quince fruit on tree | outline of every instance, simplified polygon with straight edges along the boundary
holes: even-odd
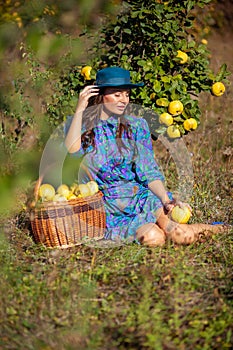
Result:
[[[166,113],[162,113],[159,118],[159,122],[162,124],[164,124],[168,126],[172,125],[173,123],[173,118],[171,114],[164,112]]]
[[[181,59],[180,61],[180,64],[185,64],[188,60],[188,55],[184,52],[180,50],[177,51],[177,56],[175,56]]]
[[[181,136],[180,131],[181,130],[177,129],[179,128],[173,125],[169,126],[168,125],[167,131],[166,129],[167,135],[171,138],[179,138]]]
[[[90,74],[92,69],[92,67],[90,66],[86,66],[81,69],[81,74],[84,78],[86,80],[91,80]]]
[[[170,102],[168,106],[168,111],[171,115],[176,116],[182,113],[184,108],[182,102],[178,100],[173,100],[175,101]]]
[[[224,94],[225,90],[225,88],[224,84],[220,82],[217,82],[213,84],[211,88],[211,91],[214,96],[218,96],[218,97]]]
[[[182,208],[178,206],[176,206],[172,209],[171,216],[172,220],[178,223],[184,224],[188,222],[191,216],[191,212],[189,208],[186,206],[185,206]]]
[[[201,41],[202,44],[207,45],[208,43],[208,41],[207,40],[203,38]]]
[[[185,120],[183,124],[184,128],[186,131],[195,130],[197,127],[197,123],[196,119],[192,118],[188,118],[190,119]]]

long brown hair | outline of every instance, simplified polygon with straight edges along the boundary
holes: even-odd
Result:
[[[93,97],[89,99],[88,105],[86,109],[83,113],[83,125],[86,131],[82,134],[81,139],[82,145],[85,152],[89,146],[92,146],[94,150],[96,148],[95,139],[95,135],[94,128],[98,121],[102,111],[103,105],[103,101],[104,89],[98,95]],[[132,140],[132,130],[130,125],[125,116],[128,110],[126,107],[125,113],[118,117],[118,126],[116,132],[116,142],[121,153],[122,149],[126,147],[122,139],[122,136],[125,132],[129,140]]]

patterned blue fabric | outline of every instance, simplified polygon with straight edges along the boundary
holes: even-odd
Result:
[[[106,212],[106,239],[123,239],[134,240],[136,236],[136,232],[137,228],[146,223],[156,222],[156,211],[162,207],[161,201],[149,190],[148,185],[151,181],[164,179],[154,158],[151,137],[148,125],[145,119],[128,116],[126,118],[132,129],[132,136],[130,140],[124,132],[122,138],[123,142],[126,147],[120,151],[116,142],[116,132],[118,124],[118,118],[113,116],[106,120],[99,120],[94,128],[95,136],[96,150],[89,146],[88,153],[81,149],[72,155],[78,157],[83,157],[82,161],[88,168],[92,176],[98,184],[99,188],[104,195],[104,200]],[[88,179],[80,172],[78,178],[78,182],[84,182]],[[65,127],[65,133],[67,133],[72,119],[68,117]],[[135,145],[137,150],[135,155]]]

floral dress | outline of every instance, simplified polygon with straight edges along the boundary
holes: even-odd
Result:
[[[80,150],[72,155],[76,157],[82,157],[82,162],[88,169],[92,177],[98,184],[100,191],[102,190],[106,214],[106,229],[105,238],[113,240],[126,239],[131,241],[136,239],[136,230],[143,224],[156,222],[156,213],[158,209],[162,207],[161,201],[152,193],[148,187],[149,183],[155,180],[165,180],[155,160],[152,145],[151,136],[148,125],[145,119],[132,116],[126,116],[127,122],[131,125],[132,135],[130,140],[125,131],[121,138],[126,147],[122,147],[120,152],[116,139],[116,132],[118,125],[118,117],[112,116],[106,120],[99,120],[94,128],[96,146],[94,150],[91,145],[85,152],[81,146]],[[65,133],[67,133],[72,120],[69,116],[65,125]],[[87,181],[80,171],[78,178],[79,183]],[[137,150],[135,156],[135,145]]]

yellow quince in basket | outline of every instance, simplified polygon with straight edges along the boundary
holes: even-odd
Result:
[[[67,197],[68,200],[76,199],[78,197],[71,191],[70,191],[68,196]]]
[[[62,202],[67,201],[67,198],[64,196],[60,194],[56,193],[54,197],[53,198],[53,202]]]
[[[80,193],[79,189],[79,185],[77,183],[73,183],[70,187],[70,191],[75,195],[78,196]]]
[[[79,184],[79,189],[80,193],[83,198],[90,196],[91,194],[89,186],[86,184]]]
[[[70,194],[70,190],[68,186],[68,185],[65,184],[61,184],[57,189],[57,194],[58,194],[66,198],[67,199]]]
[[[42,184],[39,188],[38,195],[42,202],[47,201],[51,201],[55,195],[55,191],[54,187],[50,184]]]
[[[98,184],[94,181],[89,181],[88,183],[84,184],[79,184],[78,187],[80,195],[84,198],[84,197],[91,196],[95,194],[99,191]]]
[[[87,185],[89,188],[90,194],[92,195],[96,194],[99,190],[98,185],[95,181],[89,181],[87,184]]]

